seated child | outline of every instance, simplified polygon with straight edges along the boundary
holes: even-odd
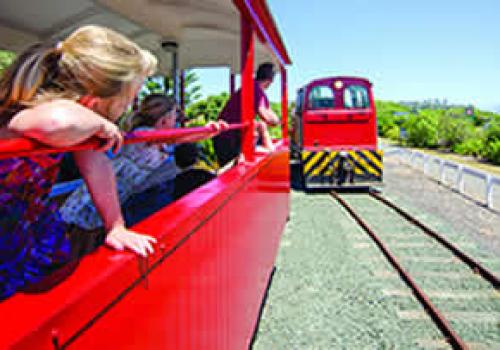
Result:
[[[161,183],[174,179],[177,171],[174,163],[169,155],[168,148],[163,144],[139,143],[124,146],[122,152],[111,161],[116,177],[117,187],[120,203],[124,203],[129,197],[147,187],[147,180],[153,171],[159,167],[163,167]],[[143,130],[166,129],[175,127],[176,115],[176,104],[174,98],[159,94],[153,94],[146,97],[142,103],[139,112],[131,119],[133,130]],[[85,184],[81,184],[66,200],[60,209],[61,214],[64,221],[86,230],[92,230],[102,226],[102,222],[93,203],[90,195]]]
[[[199,151],[195,144],[185,143],[186,144],[181,144],[176,147],[174,152],[176,164],[180,170],[174,181],[174,189],[173,196],[175,200],[181,197],[216,177],[216,175],[208,170],[196,168],[195,165],[198,159]]]
[[[124,216],[127,225],[133,225],[151,215],[173,201],[179,198],[214,178],[215,174],[204,169],[195,168],[198,156],[198,149],[195,144],[185,143],[184,144],[176,145],[174,153],[176,166],[180,169],[174,181],[170,181],[158,184],[140,193],[136,193],[127,200],[124,205]]]

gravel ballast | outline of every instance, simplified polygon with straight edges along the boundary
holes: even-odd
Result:
[[[283,235],[279,254],[276,263],[276,271],[263,312],[253,349],[434,349],[448,349],[441,333],[425,314],[415,313],[421,306],[368,237],[335,201],[325,194],[306,194],[293,190],[290,220]],[[384,160],[385,168],[383,194],[432,228],[445,236],[496,273],[500,273],[500,215],[490,211],[425,177],[417,171],[399,163],[397,158],[388,157]],[[467,303],[467,295],[461,299],[442,302],[459,312],[461,303]],[[492,349],[499,345],[495,336],[490,343],[477,344],[477,348]],[[392,234],[398,234],[404,228],[395,223]],[[408,240],[409,246],[400,249],[424,249],[411,247],[412,241]],[[498,293],[492,297],[500,304],[500,297]],[[484,309],[480,302],[476,308],[478,312]],[[380,225],[390,225],[382,217]],[[496,327],[500,333],[500,314]],[[434,290],[439,298],[442,291]],[[458,285],[461,278],[457,273]]]

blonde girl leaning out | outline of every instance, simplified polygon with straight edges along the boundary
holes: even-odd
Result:
[[[34,45],[22,54],[4,74],[0,82],[0,139],[24,135],[51,146],[62,147],[80,143],[93,136],[101,138],[105,144],[100,151],[80,151],[74,153],[76,163],[88,187],[107,233],[105,243],[118,250],[129,249],[143,256],[153,252],[154,238],[127,230],[122,217],[117,197],[114,174],[109,160],[102,151],[112,148],[119,149],[123,142],[122,134],[114,123],[132,101],[146,76],[152,74],[156,66],[156,59],[147,51],[143,50],[124,36],[106,28],[95,26],[85,26],[75,31],[64,40],[55,45]],[[53,204],[49,203],[46,198],[56,178],[62,154],[53,154],[0,160],[0,300],[41,280],[45,276],[70,260],[73,254],[66,228]]]

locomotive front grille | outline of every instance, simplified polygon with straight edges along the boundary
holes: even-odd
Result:
[[[336,185],[342,185],[346,182],[355,185],[361,183],[374,182],[378,182],[382,181],[383,171],[383,151],[379,150],[350,150],[342,151],[338,150],[334,151],[327,150],[315,151],[309,151],[305,150],[301,152],[302,174],[305,185],[330,183]]]

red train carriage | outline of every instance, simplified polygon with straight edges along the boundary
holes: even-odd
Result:
[[[328,188],[344,186],[363,186],[382,181],[382,152],[377,147],[377,131],[375,106],[370,82],[362,78],[340,76],[315,80],[298,90],[295,112],[293,118],[293,135],[291,145],[293,155],[300,163],[302,180],[304,188]]]
[[[283,135],[287,135],[286,95],[286,66],[290,60],[265,0],[198,0],[194,1],[102,0],[56,0],[44,1],[19,0],[0,4],[0,47],[18,51],[33,41],[61,37],[76,27],[89,23],[102,24],[120,31],[158,55],[163,72],[171,72],[178,95],[182,99],[182,69],[209,66],[229,66],[232,73],[241,72],[243,106],[242,111],[242,124],[233,126],[243,128],[242,149],[247,161],[232,168],[208,183],[134,226],[134,230],[154,235],[159,241],[154,255],[145,260],[127,252],[117,252],[102,248],[84,259],[69,277],[49,291],[30,294],[19,293],[0,303],[2,326],[0,334],[0,349],[245,349],[249,346],[259,314],[259,310],[272,269],[280,238],[289,210],[289,147],[286,139],[276,142],[277,150],[271,154],[256,154],[253,145],[253,72],[255,65],[272,59],[281,69],[283,105]],[[0,158],[54,151],[27,139],[0,140]],[[210,132],[202,128],[144,133],[129,138],[129,142],[159,139],[171,142],[181,142],[191,135]],[[82,149],[96,147],[94,141],[75,148]],[[241,47],[241,58],[235,55]]]

